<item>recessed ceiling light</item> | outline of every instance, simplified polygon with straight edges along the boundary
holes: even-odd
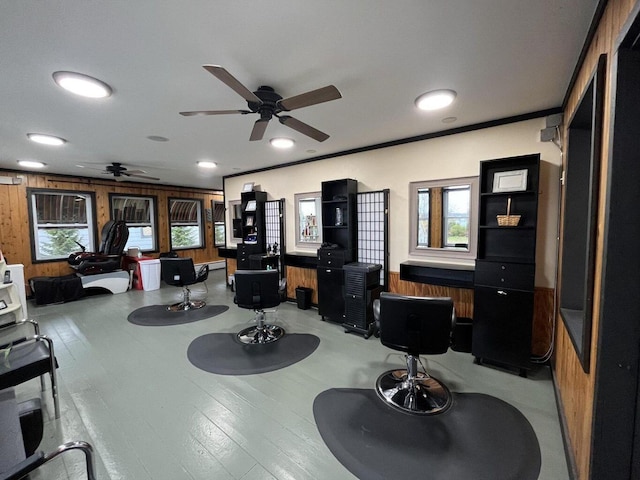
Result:
[[[216,168],[217,166],[218,165],[214,162],[208,161],[198,161],[197,164],[199,167],[206,168]]]
[[[421,95],[414,101],[417,107],[422,110],[437,110],[446,107],[451,104],[456,97],[456,92],[452,90],[434,90]]]
[[[18,161],[19,166],[30,168],[42,168],[46,165],[44,163],[37,161],[23,160]]]
[[[105,83],[92,77],[79,73],[64,71],[58,71],[53,73],[54,81],[63,88],[75,94],[86,97],[93,98],[102,98],[110,96],[112,92],[111,87]]]
[[[27,136],[31,141],[42,144],[54,146],[58,146],[62,145],[67,142],[65,139],[58,137],[44,134],[32,133],[28,133]]]
[[[281,149],[285,149],[290,148],[294,145],[294,141],[292,139],[283,137],[281,137],[271,138],[270,142],[273,147]]]

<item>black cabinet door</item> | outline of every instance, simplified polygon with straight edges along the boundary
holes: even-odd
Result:
[[[474,294],[474,310],[472,351],[473,355],[479,359],[485,359],[520,368],[529,368],[532,334],[533,298],[533,292],[489,287],[480,287],[476,286]]]
[[[318,297],[318,313],[323,317],[332,321],[342,323],[344,319],[345,302],[344,301],[344,273],[342,269],[338,268],[317,268]]]

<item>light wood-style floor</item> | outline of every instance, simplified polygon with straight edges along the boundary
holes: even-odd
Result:
[[[345,480],[356,478],[333,457],[317,431],[312,411],[313,400],[320,392],[333,387],[372,388],[379,373],[403,365],[403,356],[381,345],[378,340],[345,333],[339,325],[321,321],[315,309],[301,310],[293,303],[282,304],[271,319],[291,333],[311,333],[322,339],[318,348],[309,358],[287,368],[265,374],[235,377],[210,374],[191,365],[186,356],[187,347],[196,337],[213,332],[237,332],[252,321],[253,313],[233,305],[233,292],[226,286],[224,269],[209,274],[207,304],[229,304],[229,311],[206,320],[178,326],[142,327],[128,323],[127,315],[140,306],[172,303],[179,298],[180,290],[163,284],[160,290],[93,296],[61,305],[39,306],[29,302],[29,316],[38,320],[44,333],[54,339],[58,361],[62,418],[53,421],[53,406],[49,390],[43,394],[46,422],[41,450],[48,451],[69,440],[84,440],[94,445],[98,479],[155,480],[209,479]],[[538,436],[542,453],[542,480],[569,479],[550,373],[546,366],[534,371],[527,379],[493,368],[475,365],[470,354],[450,351],[445,355],[426,357],[426,366],[435,376],[446,381],[452,391],[488,393],[512,404],[528,418]],[[70,452],[42,467],[33,479],[85,479],[82,453]],[[34,380],[16,388],[20,400],[40,395],[38,380]],[[202,285],[193,296],[203,298]]]

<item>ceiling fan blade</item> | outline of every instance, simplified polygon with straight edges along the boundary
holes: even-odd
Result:
[[[237,114],[247,114],[252,112],[248,110],[208,110],[204,111],[196,111],[178,112],[184,116],[202,116],[214,115]]]
[[[250,141],[258,141],[262,139],[266,130],[269,120],[265,119],[258,119],[254,124],[250,137]]]
[[[337,99],[342,98],[341,94],[335,86],[330,85],[325,87],[321,88],[291,97],[279,100],[278,105],[283,111],[289,111]]]
[[[122,172],[123,175],[131,177],[141,178],[151,180],[160,180],[160,178],[153,177],[145,175],[136,174],[129,172]]]
[[[279,121],[284,125],[295,130],[316,140],[319,142],[322,142],[329,138],[329,135],[316,129],[305,123],[290,116],[283,115],[279,117]]]
[[[225,69],[223,67],[214,65],[203,65],[204,68],[217,78],[224,83],[249,102],[254,102],[262,105],[262,100],[242,84]]]

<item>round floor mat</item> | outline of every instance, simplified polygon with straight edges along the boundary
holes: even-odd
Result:
[[[178,312],[168,311],[166,305],[152,305],[139,308],[130,313],[126,319],[131,323],[143,326],[161,326],[176,325],[198,321],[218,315],[230,309],[225,305],[206,305],[202,308]]]
[[[330,389],[319,394],[314,401],[313,410],[318,430],[331,452],[349,471],[359,478],[373,480],[377,479],[484,480],[536,480],[541,469],[541,452],[536,435],[527,419],[513,406],[495,397],[476,393],[454,393],[454,404],[447,412],[432,416],[413,415],[396,410],[382,402],[373,389]]]
[[[266,344],[247,345],[239,342],[235,333],[212,333],[196,338],[189,346],[187,352],[188,359],[194,366],[211,373],[226,375],[246,375],[262,373],[277,370],[293,364],[305,358],[315,351],[321,341],[318,337],[308,334],[287,334],[278,341]]]

